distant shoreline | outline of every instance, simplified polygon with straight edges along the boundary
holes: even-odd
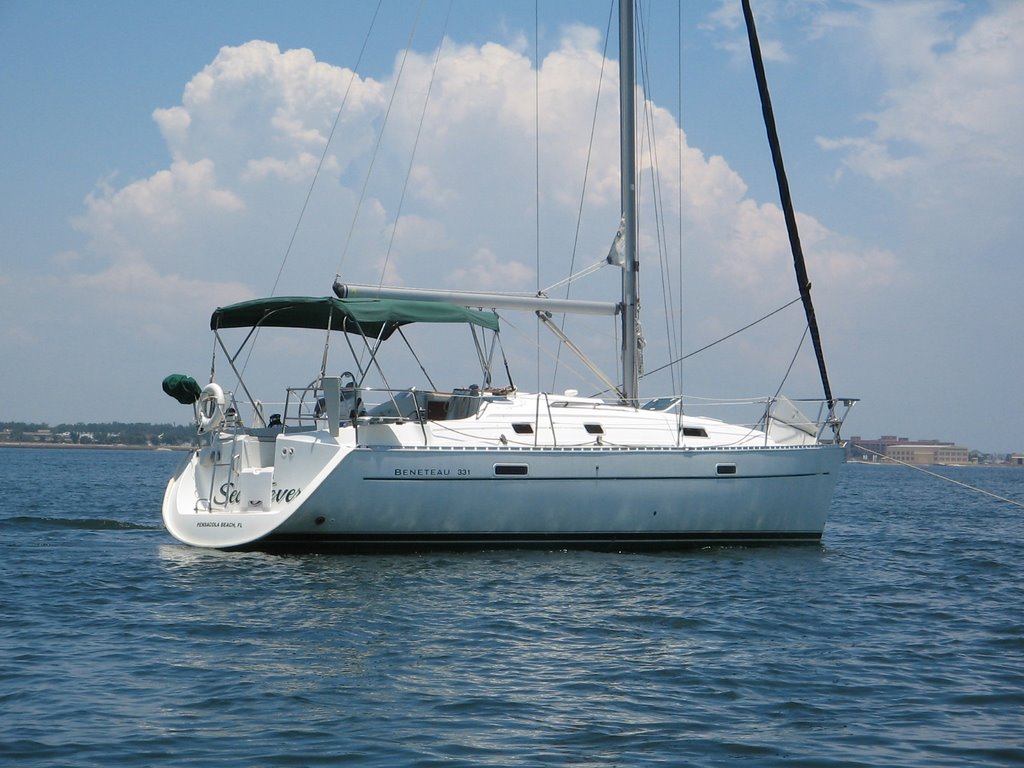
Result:
[[[27,442],[0,442],[0,448],[57,449],[84,450],[116,450],[139,451],[190,451],[192,447],[187,445],[167,446],[157,446],[114,444],[85,444],[63,443]]]
[[[918,468],[929,467],[952,468],[973,468],[978,467],[985,468],[994,467],[1019,468],[1019,465],[1006,463],[976,463],[956,464],[952,463],[938,464],[913,464],[906,462],[880,460],[878,461],[867,461],[856,459],[849,459],[845,463],[867,466],[884,467],[901,467]]]

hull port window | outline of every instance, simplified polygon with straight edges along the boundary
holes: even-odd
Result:
[[[527,464],[494,464],[494,476],[524,476],[528,475],[529,468]]]
[[[734,475],[737,473],[737,469],[736,464],[730,463],[726,464],[716,464],[716,473],[719,475]]]

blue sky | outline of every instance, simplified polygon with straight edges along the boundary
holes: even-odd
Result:
[[[0,1],[0,92],[4,105],[0,221],[1,421],[186,421],[190,414],[159,391],[162,375],[179,371],[205,378],[212,344],[206,323],[215,305],[270,293],[332,119],[374,11],[371,2],[235,3],[22,2]],[[754,4],[835,391],[862,398],[846,434],[935,437],[990,451],[1024,450],[1022,323],[1024,153],[1024,4],[1008,2],[762,2]],[[582,170],[609,7],[604,2],[553,2],[533,19],[533,3],[455,1],[397,235],[391,240],[399,193],[448,3],[425,1],[396,103],[359,218],[349,234],[356,198],[419,4],[394,0],[384,4],[352,97],[277,292],[324,295],[339,264],[346,278],[454,288],[536,288],[564,276],[579,206]],[[683,7],[682,109],[677,78],[676,9],[666,1],[646,4],[651,99],[662,186],[670,212],[682,210],[686,311],[681,351],[692,350],[787,302],[796,294],[737,3],[707,1]],[[696,359],[684,372],[687,392],[738,396],[773,393],[799,339],[800,315],[787,316],[744,341]],[[612,98],[602,96],[599,129],[584,207],[579,263],[600,259],[616,228]],[[660,290],[649,249],[643,272],[650,365],[661,364],[670,352],[658,339]],[[541,216],[534,171],[535,33],[540,38]],[[813,365],[803,360],[785,389],[795,396],[815,395]],[[293,385],[311,379],[319,358],[295,356]],[[605,274],[580,290],[598,295],[618,278]],[[607,331],[579,329],[585,343]],[[669,251],[680,247],[671,222]],[[537,275],[537,239],[545,259]]]

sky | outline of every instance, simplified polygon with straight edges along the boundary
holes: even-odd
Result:
[[[375,20],[376,2],[76,2],[0,0],[0,202],[0,421],[67,422],[115,421],[188,422],[192,412],[161,393],[161,378],[177,371],[207,381],[214,346],[208,318],[215,307],[265,295],[329,295],[333,279],[451,289],[535,291],[605,257],[618,224],[617,43],[605,44],[610,6],[602,1],[535,3],[385,0]],[[1024,451],[1022,261],[1024,186],[1024,2],[754,0],[754,9],[833,390],[837,396],[859,398],[844,435],[936,438],[987,452]],[[638,19],[646,55],[642,69],[641,290],[648,371],[718,339],[792,301],[797,293],[738,2],[650,0]],[[821,396],[798,305],[692,359],[675,372],[688,396],[741,398],[783,391],[796,398]],[[533,351],[535,321],[504,314],[503,339],[519,385],[596,390],[579,369]],[[320,368],[319,339],[297,343],[267,334],[259,364],[294,387],[309,383]],[[614,372],[611,320],[591,326],[570,318],[566,331]],[[619,276],[613,266],[573,285],[572,297],[615,300]],[[665,373],[644,379],[643,394],[664,394],[676,385]],[[428,353],[455,349],[427,337]],[[463,369],[443,360],[441,370],[455,378]],[[666,293],[683,309],[666,315]]]

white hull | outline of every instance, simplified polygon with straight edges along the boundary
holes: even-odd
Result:
[[[508,446],[494,439],[491,445],[409,445],[417,438],[431,444],[419,423],[376,426],[378,444],[357,444],[351,427],[335,437],[326,431],[278,435],[272,440],[224,435],[194,453],[169,484],[164,503],[164,524],[177,538],[192,545],[223,548],[300,549],[368,549],[503,546],[654,548],[706,543],[818,541],[822,533],[844,449],[835,445],[759,445],[690,447],[639,447],[595,445],[564,447]],[[648,422],[666,421],[675,417],[652,413]]]
[[[621,224],[606,262],[622,269],[621,300],[613,303],[550,298],[543,290],[530,296],[333,283],[336,297],[267,297],[216,309],[210,326],[243,392],[225,393],[213,376],[203,389],[192,379],[174,374],[163,382],[168,395],[196,406],[199,446],[169,483],[163,505],[164,524],[181,542],[204,547],[284,549],[359,549],[506,546],[660,548],[688,544],[819,540],[844,452],[838,443],[840,423],[827,379],[788,193],[783,195],[797,275],[822,378],[826,410],[812,423],[788,399],[766,399],[753,427],[691,416],[677,396],[655,399],[638,408],[642,345],[639,317],[634,31],[631,4],[620,3]],[[498,308],[530,312],[600,380],[612,403],[576,394],[520,394],[511,383],[494,388],[495,352],[508,373],[508,360],[498,340]],[[377,357],[382,344],[396,334],[413,350],[400,327],[413,323],[468,325],[481,369],[481,385],[439,393],[415,351],[413,357],[431,389],[392,389]],[[289,388],[282,414],[270,414],[250,393],[234,363],[261,328],[298,328],[327,333],[318,377],[306,388]],[[564,312],[621,317],[621,380],[602,374],[551,317]],[[329,375],[330,336],[337,330],[345,338],[354,366],[339,375]],[[228,329],[250,329],[237,350],[230,351],[219,333]],[[247,401],[256,427],[243,428],[238,411]],[[447,360],[448,350],[438,335],[430,340]]]

